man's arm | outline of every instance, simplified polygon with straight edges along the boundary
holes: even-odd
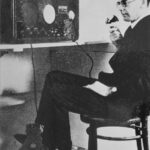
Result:
[[[98,80],[102,83],[108,86],[112,87],[117,86],[117,83],[119,79],[119,77],[116,77],[118,76],[114,73],[111,73],[101,72],[99,74]]]
[[[115,74],[114,73],[110,73],[100,72],[99,75],[99,81],[97,81],[92,84],[84,86],[84,87],[92,90],[101,95],[106,96],[107,96],[112,93],[117,91],[117,89],[115,85],[116,85],[117,79]],[[119,29],[115,26],[111,24],[109,29],[110,34],[110,38],[113,44],[117,46],[118,48],[122,39],[122,35]]]
[[[114,45],[118,48],[119,48],[122,42],[123,36],[120,30],[117,26],[116,27],[114,23],[114,26],[112,23],[109,28],[110,38],[110,39]]]

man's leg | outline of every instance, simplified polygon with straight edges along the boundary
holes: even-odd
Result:
[[[84,77],[67,73],[61,72],[52,72],[47,75],[43,91],[41,100],[37,117],[36,122],[40,123],[45,125],[43,136],[43,142],[47,145],[52,149],[56,147],[60,148],[62,150],[71,150],[71,144],[70,131],[69,120],[68,111],[72,111],[77,113],[84,114],[98,115],[103,116],[103,117],[107,115],[107,105],[105,99],[101,96],[90,90],[82,87],[85,85],[93,83],[96,79],[91,79]]]
[[[39,107],[38,114],[36,120],[36,122],[38,122],[42,124],[44,120],[44,115],[45,117],[44,113],[46,109],[50,109],[48,105],[47,106],[47,102],[50,103],[50,99],[49,101],[50,96],[49,93],[50,95],[49,87],[50,89],[53,85],[60,84],[61,84],[61,87],[65,85],[67,85],[73,87],[81,87],[88,84],[92,84],[97,79],[93,79],[77,75],[65,72],[59,71],[51,71],[53,72],[49,72],[46,77],[43,90],[42,93],[42,94]]]

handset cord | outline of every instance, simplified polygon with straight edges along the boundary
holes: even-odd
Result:
[[[37,87],[36,80],[35,66],[34,59],[34,52],[33,48],[32,43],[30,43],[31,49],[31,59],[33,70],[33,88],[34,92],[33,90],[34,94],[34,100],[36,112],[37,114],[38,110],[37,97],[37,89],[36,85]],[[81,49],[83,53],[87,55],[91,62],[91,65],[89,73],[89,77],[91,78],[92,76],[92,72],[94,64],[93,58],[90,56],[82,46],[77,43],[79,42],[75,42],[80,49]]]
[[[78,42],[75,41],[76,45],[81,49],[84,54],[87,54],[85,55],[89,57],[87,58],[89,58],[91,62],[91,66],[89,72],[89,78],[93,77],[92,76],[92,72],[94,65],[94,61],[92,57],[92,56],[89,55],[89,53],[87,53],[85,49],[84,50],[83,46],[79,45]]]
[[[37,87],[36,80],[36,76],[35,69],[34,56],[34,52],[33,48],[32,43],[30,43],[31,49],[31,59],[33,70],[33,85],[34,99],[35,106],[36,114],[38,112],[38,108],[37,99],[37,89],[36,85]]]
[[[34,60],[34,52],[33,48],[32,43],[30,43],[31,49],[31,59],[33,70],[33,85],[34,99],[36,114],[38,111],[37,96],[37,88],[36,85],[37,87],[36,80],[35,65]],[[92,73],[91,75],[93,69],[94,63],[93,59],[86,51],[82,46],[77,43],[79,42],[75,42],[80,49],[81,49],[83,53],[87,55],[91,62],[91,65],[89,73],[89,75],[90,79],[92,77]]]

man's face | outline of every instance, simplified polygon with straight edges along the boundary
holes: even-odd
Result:
[[[124,21],[130,22],[134,22],[135,21],[139,18],[141,14],[141,10],[143,9],[143,2],[145,1],[141,0],[117,0],[117,1],[116,3],[117,7],[121,13],[123,17]]]

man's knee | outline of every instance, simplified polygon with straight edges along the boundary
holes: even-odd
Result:
[[[58,74],[60,74],[61,71],[56,70],[48,72],[46,77],[49,77],[54,76]]]
[[[61,71],[54,70],[56,71],[51,71],[47,73],[46,78],[46,80],[52,79],[60,77]]]

